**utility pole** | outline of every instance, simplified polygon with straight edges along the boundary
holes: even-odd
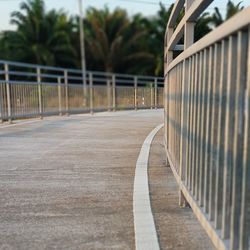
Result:
[[[85,51],[84,33],[84,28],[83,11],[83,7],[82,0],[79,0],[79,14],[80,12],[79,21],[80,36],[80,40],[81,58],[82,73],[83,83],[83,94],[84,96],[83,101],[83,105],[86,106],[87,102],[87,87],[86,72],[86,68]]]

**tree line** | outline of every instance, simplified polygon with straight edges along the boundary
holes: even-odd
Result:
[[[164,36],[166,27],[173,5],[167,8],[161,3],[159,10],[154,17],[146,17],[141,14],[137,14],[131,17],[128,14],[124,9],[118,8],[111,12],[107,6],[102,9],[88,8],[84,20],[84,27],[87,69],[111,72],[163,76],[163,66]],[[81,66],[79,35],[79,16],[70,16],[63,10],[53,10],[47,11],[43,0],[28,0],[20,4],[20,10],[16,11],[11,14],[11,24],[17,28],[13,31],[3,31],[0,35],[0,59],[53,66],[76,68],[80,68]],[[235,4],[229,0],[226,5],[226,14],[224,18],[218,7],[214,9],[213,13],[203,13],[199,18],[195,26],[195,40],[197,40],[206,34],[242,9],[241,3]]]

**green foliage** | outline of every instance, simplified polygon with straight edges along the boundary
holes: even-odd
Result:
[[[169,18],[173,7],[173,5],[171,5],[171,7],[167,9],[166,8],[163,4],[160,4],[160,9],[157,14],[157,15],[151,18],[144,18],[140,17],[141,29],[146,29],[147,31],[147,44],[148,50],[154,55],[155,61],[154,59],[154,64],[152,64],[153,68],[151,73],[154,75],[161,76],[163,75],[164,62],[163,58],[164,44],[164,39],[166,27]]]
[[[218,7],[215,7],[215,11],[211,18],[211,21],[215,27],[219,26],[220,25],[226,20],[227,20],[233,16],[234,15],[241,11],[244,7],[241,6],[242,1],[236,4],[235,4],[230,0],[227,2],[226,9],[226,14],[224,19]]]
[[[20,11],[13,12],[11,16],[11,23],[17,27],[16,31],[9,31],[3,32],[0,46],[3,53],[3,59],[15,60],[33,63],[51,65],[58,65],[62,66],[70,65],[73,63],[72,59],[76,54],[70,41],[68,34],[71,30],[71,23],[68,19],[66,14],[62,11],[58,11],[53,10],[46,13],[44,3],[42,0],[29,0],[20,4]]]
[[[211,31],[210,24],[212,20],[211,15],[210,17],[209,13],[203,13],[198,19],[195,26],[194,39],[196,41],[203,37],[204,36]]]
[[[89,8],[86,13],[84,25],[87,69],[122,73],[147,74],[161,76],[163,75],[164,62],[163,58],[165,29],[173,7],[167,8],[161,3],[160,8],[156,15],[152,17],[145,17],[140,14],[129,17],[126,10],[118,8],[111,12],[107,6],[100,10],[95,8]],[[47,11],[43,0],[27,0],[20,4],[20,10],[12,13],[11,18],[11,23],[16,26],[16,31],[5,31],[0,34],[0,47],[1,59],[56,66],[71,67],[75,67],[80,68],[81,64],[79,38],[79,16],[70,17],[62,10],[57,11],[55,10]],[[225,18],[224,18],[217,7],[213,14],[205,13],[199,17],[195,26],[195,41],[207,34],[212,28],[217,26],[241,10],[241,3],[235,4],[229,0],[227,4],[227,10]],[[178,19],[180,21],[184,13],[182,13]],[[180,42],[183,42],[183,37]]]
[[[141,30],[137,22],[129,19],[125,10],[117,9],[111,13],[107,7],[102,10],[98,10],[94,8],[91,8],[87,10],[85,25],[86,29],[85,33],[86,37],[87,61],[92,61],[94,68],[103,69],[108,72],[122,72],[125,68],[127,73],[137,73],[135,72],[143,73],[154,59],[154,55],[147,51],[143,44],[147,38],[147,34],[145,30]],[[137,67],[143,61],[144,63],[144,67]]]

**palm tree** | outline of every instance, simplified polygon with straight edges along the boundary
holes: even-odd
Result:
[[[157,15],[151,18],[142,18],[141,23],[141,29],[146,28],[148,35],[148,49],[155,57],[155,62],[153,70],[152,74],[159,76],[162,76],[163,74],[164,61],[163,57],[164,45],[164,37],[167,23],[171,14],[172,9],[174,5],[173,4],[168,8],[166,8],[161,2],[160,4],[160,8],[158,12],[157,11]]]
[[[241,5],[242,2],[235,4],[230,0],[229,0],[226,7],[226,13],[225,20],[221,14],[218,7],[215,7],[215,11],[213,15],[211,20],[212,24],[216,27],[222,24],[224,21],[229,19],[230,18],[234,15],[241,11],[244,7],[242,6]]]
[[[215,11],[213,15],[212,16],[211,22],[213,23],[215,27],[216,27],[220,25],[224,22],[224,20],[220,12],[218,7],[215,7],[214,11]]]
[[[147,65],[153,61],[154,59],[153,55],[143,49],[144,40],[146,39],[146,34],[145,30],[140,30],[136,21],[131,21],[128,17],[126,11],[118,8],[111,13],[107,7],[102,10],[98,10],[94,8],[89,8],[86,15],[85,26],[86,50],[87,62],[92,61],[92,65],[88,65],[88,69],[94,66],[97,69],[104,70],[108,72],[137,73],[142,73],[146,71]]]
[[[195,26],[194,37],[194,41],[196,41],[198,40],[207,34],[211,31],[210,22],[211,24],[211,19],[212,19],[209,13],[205,12],[200,16],[196,22]]]
[[[48,12],[46,12],[43,0],[29,0],[26,2],[21,3],[20,7],[21,11],[17,11],[12,13],[11,23],[17,26],[17,31],[8,31],[3,34],[3,40],[9,42],[8,49],[14,51],[15,51],[14,59],[26,62],[41,64],[63,66],[72,65],[74,56],[76,54],[70,42],[68,33],[71,29],[71,24],[66,15],[63,11],[56,12],[55,10]]]

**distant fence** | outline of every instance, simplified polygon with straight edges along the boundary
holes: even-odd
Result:
[[[250,249],[250,98],[250,8],[245,9],[193,45],[194,23],[197,18],[212,1],[200,0],[179,0],[175,4],[167,27],[165,41],[165,135],[165,142],[168,160],[180,187],[180,204],[189,203],[197,217],[215,245],[219,249]],[[177,17],[184,8],[185,14],[180,23],[176,24]],[[182,48],[185,50],[174,59],[174,50]],[[184,45],[176,45],[179,41],[184,35]]]
[[[87,71],[85,85],[81,70],[59,68],[5,61],[0,61],[0,120],[10,120],[19,118],[40,117],[51,115],[59,115],[75,113],[82,113],[109,110],[135,109],[158,108],[163,107],[163,78],[140,76]]]

